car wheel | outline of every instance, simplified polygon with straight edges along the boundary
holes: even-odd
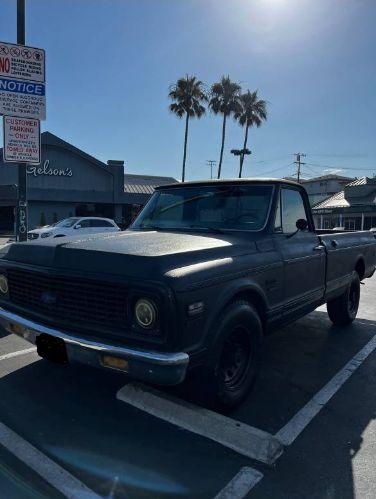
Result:
[[[351,281],[346,291],[342,295],[327,303],[327,309],[330,320],[336,325],[344,326],[353,322],[356,317],[358,310],[360,298],[360,281],[358,273],[354,271],[352,277]]]
[[[196,398],[203,406],[222,411],[229,410],[241,402],[245,397],[254,383],[258,370],[262,336],[262,324],[256,309],[249,303],[245,301],[237,301],[230,304],[220,316],[213,329],[215,333],[212,349],[209,353],[207,364],[196,371],[193,381],[196,389]]]

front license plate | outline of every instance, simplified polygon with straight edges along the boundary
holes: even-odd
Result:
[[[64,364],[68,362],[65,342],[61,338],[57,338],[44,333],[43,333],[36,338],[37,352],[39,356],[55,363]]]

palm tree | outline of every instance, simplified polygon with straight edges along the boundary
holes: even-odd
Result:
[[[222,133],[222,137],[217,179],[219,179],[221,175],[221,170],[222,164],[226,130],[226,123],[227,117],[240,111],[241,107],[239,99],[241,89],[240,85],[231,81],[229,76],[223,76],[219,82],[213,84],[211,88],[211,97],[209,103],[210,109],[216,114],[223,114]]]
[[[257,91],[252,92],[249,90],[240,96],[242,108],[239,112],[235,113],[234,117],[242,127],[245,127],[245,134],[243,147],[243,151],[246,150],[248,138],[248,133],[249,127],[255,126],[260,127],[263,121],[267,120],[266,101],[258,99]],[[244,152],[240,156],[239,178],[241,179],[244,160]]]
[[[184,147],[182,173],[182,182],[185,182],[185,172],[188,134],[189,119],[195,117],[199,118],[205,114],[205,108],[202,104],[208,100],[205,92],[203,83],[194,76],[187,76],[178,80],[175,85],[172,85],[169,93],[169,97],[173,102],[169,107],[170,111],[177,115],[181,119],[185,114],[185,130]]]

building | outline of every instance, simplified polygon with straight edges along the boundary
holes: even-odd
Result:
[[[363,177],[347,184],[340,192],[317,204],[312,207],[316,228],[323,229],[332,229],[335,227],[342,227],[346,230],[364,230],[372,228],[376,228],[376,178]]]
[[[150,197],[156,186],[177,182],[174,178],[168,177],[124,174],[124,161],[108,160],[107,165],[49,132],[43,132],[41,139],[41,165],[28,165],[27,170],[27,183],[29,229],[52,223],[69,216],[101,216],[112,218],[121,225],[127,226]],[[12,231],[14,223],[14,210],[17,200],[17,188],[18,174],[16,165],[3,162],[1,153],[0,168],[0,231]]]
[[[354,177],[349,177],[341,176],[334,174],[330,174],[326,175],[308,179],[301,180],[301,183],[306,189],[312,206],[323,200],[332,196],[342,190],[344,186],[354,180]]]

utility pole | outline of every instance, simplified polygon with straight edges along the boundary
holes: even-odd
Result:
[[[301,166],[307,164],[301,161],[302,156],[303,157],[306,157],[306,154],[300,153],[295,153],[296,159],[293,163],[297,164],[297,182],[300,183],[301,170]]]
[[[207,164],[210,168],[210,178],[213,179],[213,166],[215,166],[216,162],[216,160],[207,160]]]
[[[27,226],[28,228],[27,219],[27,175],[26,171],[27,163],[18,163],[18,199],[16,211],[16,241],[27,241]],[[25,0],[17,0],[17,44],[25,45]]]

